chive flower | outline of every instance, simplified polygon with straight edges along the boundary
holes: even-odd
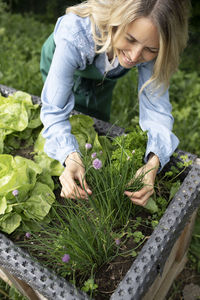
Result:
[[[70,259],[70,255],[68,254],[64,254],[64,257],[63,255],[62,260],[64,263],[68,263]]]
[[[26,238],[30,238],[31,236],[32,235],[28,232],[26,232],[25,236]]]
[[[99,170],[102,166],[102,161],[97,158],[93,160],[95,161],[92,162],[93,167],[97,170]]]
[[[133,155],[135,152],[135,150],[133,150],[132,153]]]
[[[16,189],[12,191],[13,196],[17,197],[19,193],[20,192]]]
[[[115,238],[115,243],[117,246],[120,245],[121,241],[118,237],[116,240]]]
[[[91,154],[91,157],[94,158],[96,157],[97,153],[95,152]]]
[[[86,150],[90,150],[92,147],[93,146],[89,143],[87,143],[86,142],[85,147]]]

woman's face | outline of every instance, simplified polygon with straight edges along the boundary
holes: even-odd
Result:
[[[117,52],[117,55],[120,65],[126,68],[131,68],[137,64],[142,62],[146,62],[151,60],[155,58],[158,54],[159,48],[159,37],[158,32],[156,27],[151,20],[145,17],[143,17],[135,20],[127,26],[124,32],[117,40],[114,45]]]

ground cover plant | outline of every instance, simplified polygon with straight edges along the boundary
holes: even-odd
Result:
[[[124,194],[124,190],[138,191],[143,185],[143,178],[145,174],[136,175],[136,171],[142,166],[146,147],[147,135],[137,126],[126,130],[124,135],[113,138],[106,136],[99,136],[93,127],[94,122],[91,117],[83,115],[75,115],[70,117],[72,132],[77,138],[86,168],[86,179],[94,193],[85,201],[66,199],[59,197],[60,189],[58,177],[64,169],[58,162],[48,157],[43,151],[44,141],[41,134],[41,125],[38,121],[39,106],[30,104],[30,95],[22,92],[17,92],[7,98],[1,96],[3,111],[17,104],[21,111],[26,112],[26,118],[21,114],[9,113],[9,118],[2,118],[1,128],[3,132],[2,153],[0,157],[1,174],[0,191],[1,202],[0,209],[0,229],[11,237],[14,241],[19,240],[18,245],[25,247],[34,259],[38,259],[42,264],[55,270],[57,274],[65,277],[74,284],[90,294],[105,299],[116,287],[124,273],[117,277],[107,289],[106,294],[101,291],[106,282],[102,278],[100,269],[112,264],[119,257],[128,257],[129,261],[126,269],[137,255],[143,244],[148,238],[164,213],[167,206],[180,186],[181,182],[178,176],[190,163],[186,157],[182,157],[182,161],[157,177],[156,192],[149,200],[144,208],[134,205]],[[25,158],[17,154],[22,148],[20,141],[28,127],[35,129],[38,135],[36,140],[30,139],[28,145],[32,145],[31,159]],[[17,144],[13,143],[13,148],[10,142],[15,139],[19,140]],[[10,111],[15,112],[16,108]]]

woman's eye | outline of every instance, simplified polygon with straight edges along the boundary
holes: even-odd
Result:
[[[149,48],[145,48],[145,50],[152,53],[157,54],[159,52],[157,50],[153,50]]]
[[[131,39],[127,37],[126,36],[126,40],[130,43],[134,43],[136,41],[132,39]]]

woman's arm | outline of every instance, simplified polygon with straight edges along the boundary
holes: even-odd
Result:
[[[160,163],[160,171],[169,160],[171,156],[177,147],[179,142],[178,138],[174,135],[172,131],[174,119],[171,113],[172,109],[169,99],[169,94],[168,90],[163,93],[162,86],[159,90],[155,91],[150,87],[148,85],[142,92],[139,97],[139,103],[140,113],[139,118],[140,126],[143,131],[147,131],[148,139],[146,150],[145,159],[146,163],[149,153],[154,153],[159,157]],[[138,67],[139,73],[139,84],[138,86],[139,90],[146,81],[151,77],[153,66],[153,62],[149,62]]]
[[[147,86],[142,92],[139,97],[140,117],[139,115],[140,125],[143,131],[147,131],[148,139],[146,150],[145,159],[146,164],[137,171],[136,175],[145,174],[143,181],[145,185],[140,191],[133,193],[125,191],[125,194],[136,204],[144,206],[147,202],[149,197],[154,193],[154,183],[157,172],[161,170],[168,161],[169,161],[170,157],[177,147],[179,142],[177,137],[172,133],[173,119],[171,112],[171,105],[169,101],[169,95],[168,91],[162,94],[162,90],[154,91]],[[139,77],[139,82],[138,89],[140,90],[143,84],[151,77],[153,66],[153,61],[139,66],[138,65]]]
[[[82,180],[85,171],[79,153],[79,147],[77,142],[75,136],[71,134],[71,126],[69,120],[70,113],[74,107],[74,97],[72,89],[74,84],[74,73],[76,69],[84,69],[87,59],[87,55],[92,45],[88,43],[88,38],[85,39],[88,48],[83,51],[83,41],[80,46],[79,39],[84,40],[84,33],[80,24],[81,23],[74,20],[74,16],[70,16],[68,21],[68,16],[64,16],[64,18],[59,19],[54,33],[54,37],[56,42],[56,46],[49,72],[43,88],[41,97],[42,101],[41,117],[44,127],[43,136],[46,140],[44,149],[47,155],[57,160],[62,164],[65,164],[65,169],[60,178],[60,181],[62,185],[62,190],[61,194],[66,197],[70,197],[74,198],[76,193],[76,198],[87,198],[86,187],[88,186],[84,180],[84,187]],[[76,32],[81,30],[81,32],[77,38]],[[73,22],[75,23],[73,29],[71,27]],[[80,186],[76,185],[79,180]],[[90,193],[89,189],[87,192]]]

